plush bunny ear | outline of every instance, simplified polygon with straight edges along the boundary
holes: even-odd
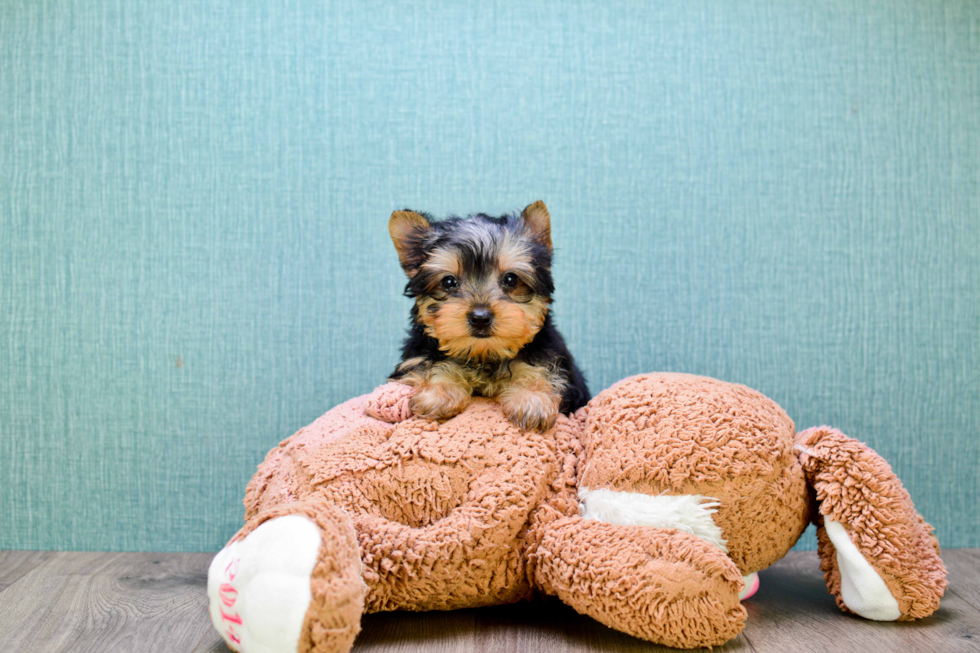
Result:
[[[552,249],[552,242],[550,232],[550,215],[543,201],[539,200],[524,209],[521,217],[530,233],[550,250]]]
[[[423,259],[422,241],[427,233],[431,229],[431,225],[425,217],[418,213],[409,210],[393,211],[389,220],[388,227],[390,236],[395,246],[403,269],[409,277],[414,277]]]

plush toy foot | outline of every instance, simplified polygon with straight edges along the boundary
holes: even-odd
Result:
[[[947,585],[945,569],[939,556],[939,546],[932,529],[915,510],[910,497],[887,463],[869,447],[830,427],[818,427],[798,433],[795,446],[808,480],[815,490],[819,504],[818,533],[818,550],[828,589],[835,597],[839,607],[869,619],[883,621],[903,621],[926,617],[935,611]]]
[[[310,580],[320,546],[320,534],[313,522],[299,515],[288,515],[264,523],[243,539],[233,542],[216,556],[209,571],[209,596],[212,620],[232,649],[244,651],[296,651],[303,624],[311,599]]]
[[[547,527],[535,555],[535,579],[540,587],[577,610],[613,628],[656,643],[682,648],[692,648],[720,645],[736,636],[744,627],[746,612],[738,600],[743,585],[741,572],[722,550],[701,537],[677,530],[647,526],[626,526],[577,517],[558,519]]]
[[[760,586],[760,582],[757,571],[743,577],[744,587],[738,597],[740,601],[747,600],[756,594]]]
[[[360,577],[360,559],[352,527],[348,518],[339,508],[297,502],[276,507],[253,518],[212,561],[208,576],[209,608],[213,623],[231,649],[245,653],[277,653],[287,651],[327,653],[347,653],[360,629],[360,618],[363,611],[364,587]]]

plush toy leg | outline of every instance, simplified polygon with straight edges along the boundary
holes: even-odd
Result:
[[[361,577],[359,549],[351,522],[341,509],[325,504],[294,502],[265,511],[250,520],[214,559],[209,569],[208,582],[209,607],[214,624],[232,650],[247,653],[297,652],[302,653],[348,653],[359,630],[364,601],[365,587]]]
[[[839,608],[873,620],[903,621],[926,617],[935,611],[946,587],[946,571],[939,556],[939,546],[932,529],[915,510],[909,495],[884,459],[867,446],[830,427],[817,427],[798,433],[796,448],[808,480],[815,491],[819,505],[818,526],[818,550],[828,589],[835,597]]]
[[[742,575],[725,553],[702,538],[676,530],[644,526],[617,525],[579,517],[558,519],[547,527],[533,559],[535,581],[547,593],[554,594],[582,614],[586,614],[611,627],[652,642],[683,648],[720,645],[736,636],[744,627],[746,612],[739,602],[739,594],[743,587]]]

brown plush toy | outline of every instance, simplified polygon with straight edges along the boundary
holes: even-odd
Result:
[[[352,647],[363,613],[394,610],[440,610],[510,603],[543,591],[613,628],[656,643],[685,648],[720,645],[740,633],[747,617],[739,597],[758,583],[754,574],[786,555],[811,519],[818,525],[819,553],[828,588],[841,608],[874,620],[912,620],[934,612],[947,584],[937,542],[886,462],[866,446],[826,426],[796,433],[793,422],[777,404],[748,387],[690,375],[652,374],[629,378],[600,393],[587,406],[545,433],[517,431],[492,400],[476,399],[462,414],[441,423],[410,416],[408,386],[390,383],[335,408],[270,451],[250,483],[245,498],[246,524],[212,562],[208,585],[212,619],[231,649],[248,653],[282,651],[345,653]]]

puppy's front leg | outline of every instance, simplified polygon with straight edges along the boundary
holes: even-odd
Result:
[[[502,381],[497,393],[503,411],[511,422],[523,431],[536,430],[544,433],[556,423],[562,399],[561,394],[563,383],[558,375],[542,367],[535,366],[519,361],[510,363],[511,376]]]
[[[446,360],[416,368],[398,380],[415,388],[409,404],[411,410],[415,415],[436,420],[446,419],[460,413],[470,402],[472,395],[472,382],[465,368],[450,360]]]

